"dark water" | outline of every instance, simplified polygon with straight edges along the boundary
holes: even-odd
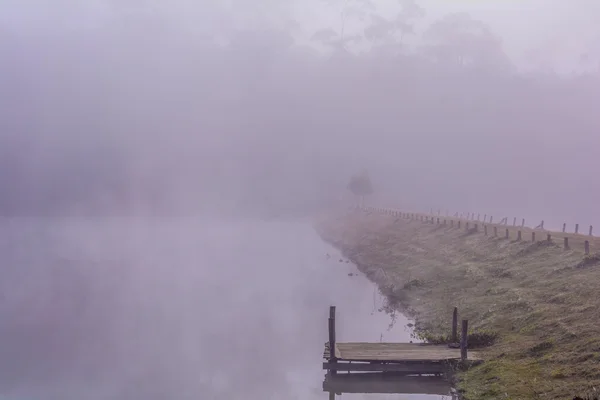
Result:
[[[338,307],[338,341],[410,341],[407,320],[399,314],[390,329],[391,317],[377,310],[384,304],[373,285],[361,276],[347,276],[357,270],[350,264],[339,262],[339,255],[319,239],[308,221],[282,222],[248,220],[170,219],[143,220],[127,219],[63,219],[57,220],[5,219],[0,222],[0,258],[3,278],[0,283],[0,399],[54,400],[137,399],[328,399],[322,388],[324,373],[321,369],[323,345],[327,338],[327,320],[330,304]],[[345,399],[438,399],[442,396],[342,394]]]

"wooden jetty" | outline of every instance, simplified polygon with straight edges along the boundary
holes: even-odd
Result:
[[[467,354],[467,341],[468,321],[462,320],[462,333],[460,346],[436,345],[421,343],[378,343],[354,342],[340,343],[336,342],[335,317],[335,306],[331,306],[329,321],[329,341],[325,343],[323,369],[328,371],[329,375],[335,375],[338,371],[349,372],[390,372],[407,375],[440,375],[448,371],[449,366],[460,361],[465,362],[475,362],[480,361],[476,354]],[[457,313],[455,308],[453,319],[453,338],[457,338]]]
[[[400,375],[393,373],[363,373],[359,374],[348,374],[328,375],[323,382],[323,391],[336,394],[349,393],[390,394],[404,393],[409,394],[425,394],[432,395],[451,396],[451,388],[449,383],[441,377],[431,376],[410,376]]]

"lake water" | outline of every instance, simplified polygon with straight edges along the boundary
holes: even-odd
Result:
[[[328,399],[322,388],[324,373],[321,369],[323,345],[327,340],[327,321],[330,305],[337,305],[337,336],[340,341],[410,341],[407,320],[400,314],[390,329],[390,316],[378,311],[384,303],[372,284],[357,274],[354,265],[341,261],[338,253],[318,238],[308,221],[280,221],[185,219],[4,219],[0,221],[0,256],[3,278],[0,282],[0,399],[31,400],[72,400],[247,399]],[[438,399],[442,396],[342,394],[343,399]]]

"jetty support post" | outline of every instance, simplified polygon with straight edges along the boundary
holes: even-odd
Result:
[[[452,343],[457,343],[458,341],[457,325],[458,321],[458,311],[457,307],[454,307],[453,313],[452,326]]]
[[[335,352],[336,344],[336,331],[335,322],[336,306],[330,306],[330,314],[328,322],[329,340],[329,363],[336,363],[337,361]],[[336,375],[337,371],[335,370],[331,370],[329,371],[332,375]]]
[[[467,342],[468,332],[468,320],[462,320],[462,325],[461,340],[460,344],[461,352],[461,359],[462,361],[466,361],[468,356],[467,354],[468,340]]]

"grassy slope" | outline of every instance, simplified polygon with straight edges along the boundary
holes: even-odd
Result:
[[[459,306],[459,319],[469,319],[470,330],[497,330],[499,338],[496,344],[484,350],[486,361],[483,365],[470,370],[461,377],[459,388],[465,390],[465,399],[561,399],[587,392],[595,387],[600,391],[600,262],[590,259],[589,265],[577,265],[584,259],[581,251],[564,251],[559,243],[512,241],[458,229],[372,214],[356,213],[323,220],[317,225],[322,237],[336,246],[387,293],[400,303],[400,307],[417,319],[417,328],[433,333],[447,334],[450,328],[452,308]]]

